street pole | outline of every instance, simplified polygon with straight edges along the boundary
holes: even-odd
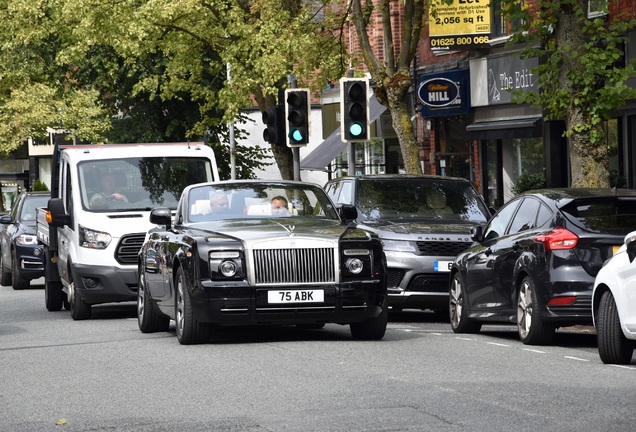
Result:
[[[231,179],[234,180],[236,179],[236,149],[234,133],[234,127],[232,121],[228,123],[229,134],[230,150],[231,177]],[[227,66],[227,79],[229,85],[231,82],[231,65],[228,61]]]

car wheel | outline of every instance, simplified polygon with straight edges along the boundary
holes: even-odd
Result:
[[[519,336],[522,342],[527,345],[545,345],[551,343],[555,332],[555,326],[542,320],[539,316],[537,305],[537,299],[536,290],[533,282],[529,277],[525,277],[522,281],[519,287],[517,299],[517,324]]]
[[[467,317],[466,304],[462,281],[459,273],[455,273],[451,282],[449,293],[449,318],[452,330],[456,333],[478,333],[481,328],[481,323]]]
[[[7,286],[13,285],[12,284],[11,271],[6,271],[5,266],[4,259],[2,259],[2,254],[0,251],[0,285]]]
[[[25,279],[21,276],[21,272],[19,266],[18,260],[16,258],[15,253],[13,250],[11,254],[12,260],[12,286],[14,290],[21,290],[29,288],[30,284],[30,280]]]
[[[178,268],[176,282],[176,296],[175,313],[176,333],[179,344],[186,345],[204,343],[208,341],[210,337],[210,326],[206,323],[201,323],[194,317],[190,294],[185,284],[185,279],[182,268]]]
[[[151,300],[149,293],[147,292],[145,278],[143,271],[139,269],[139,272],[137,306],[138,324],[140,331],[144,333],[149,333],[163,331],[168,331],[170,320],[167,316],[161,315],[156,306]]]
[[[85,320],[90,318],[91,314],[91,305],[84,302],[80,297],[77,291],[74,286],[74,282],[69,283],[70,303],[71,316],[73,320]]]
[[[62,286],[61,282],[57,281],[50,281],[45,278],[45,284],[44,288],[45,294],[45,304],[48,311],[61,311],[63,304],[63,297],[65,297],[64,293],[62,290]]]
[[[602,296],[600,301],[597,319],[596,318],[597,342],[599,354],[602,361],[607,364],[630,364],[633,354],[634,342],[626,338],[622,331],[619,317],[614,297],[611,291],[606,291]]]
[[[377,317],[371,318],[359,323],[350,323],[350,330],[353,338],[357,340],[381,340],[385,334],[388,321],[388,309],[386,299],[385,300],[381,312]]]

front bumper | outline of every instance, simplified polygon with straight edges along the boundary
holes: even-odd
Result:
[[[21,278],[31,280],[39,278],[44,275],[44,250],[42,245],[22,246],[15,244],[15,257]]]
[[[345,283],[338,285],[330,285],[283,287],[253,287],[243,283],[220,287],[210,282],[202,282],[193,291],[191,297],[194,314],[200,322],[214,323],[225,326],[258,325],[277,324],[281,325],[296,324],[331,323],[347,324],[360,322],[381,315],[386,295],[383,284],[378,280],[372,281]],[[324,301],[319,303],[268,304],[268,291],[297,290],[308,290],[319,289],[324,291]]]
[[[138,273],[136,266],[131,266],[127,268],[107,266],[83,265],[74,263],[71,270],[74,283],[74,288],[78,293],[81,299],[88,304],[95,304],[115,302],[134,301],[137,297]]]

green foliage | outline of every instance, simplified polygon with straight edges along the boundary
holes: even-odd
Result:
[[[49,189],[46,184],[38,179],[33,183],[32,190],[35,191],[49,191]]]
[[[517,195],[529,190],[541,189],[546,187],[546,181],[545,177],[542,173],[538,173],[530,174],[526,173],[519,176],[516,180],[514,184],[511,188],[511,192]]]

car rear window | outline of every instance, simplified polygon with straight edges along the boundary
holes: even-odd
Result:
[[[611,196],[607,197],[598,197],[586,199],[576,199],[560,209],[566,218],[576,225],[588,231],[615,234],[623,234],[636,229],[636,197],[626,197]]]

